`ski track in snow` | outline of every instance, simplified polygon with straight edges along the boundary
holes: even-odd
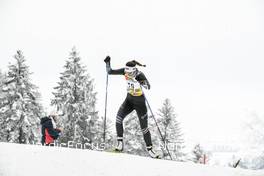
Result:
[[[264,176],[264,171],[255,171],[222,167],[218,167],[206,166],[197,164],[168,161],[148,158],[125,154],[119,154],[86,150],[39,146],[5,143],[0,143],[0,176],[47,176],[51,175],[64,176],[137,176],[141,175],[148,176],[222,176]]]

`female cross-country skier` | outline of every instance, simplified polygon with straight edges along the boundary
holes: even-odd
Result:
[[[119,152],[123,151],[124,144],[123,143],[123,119],[135,109],[139,119],[141,129],[143,133],[144,140],[146,144],[147,151],[152,158],[158,158],[159,156],[153,151],[150,130],[149,132],[148,125],[148,117],[146,104],[144,94],[143,96],[142,86],[147,89],[150,89],[150,85],[144,74],[137,69],[136,66],[137,65],[146,67],[134,60],[127,62],[125,68],[118,69],[114,70],[111,67],[110,63],[111,57],[107,56],[104,61],[106,64],[106,69],[108,74],[115,75],[124,75],[127,82],[127,96],[125,100],[119,109],[116,118],[117,143],[115,150]]]

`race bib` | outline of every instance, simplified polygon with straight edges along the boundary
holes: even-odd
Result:
[[[143,94],[140,84],[137,80],[134,79],[136,78],[127,78],[126,76],[127,86],[127,92],[132,95],[135,96],[141,96]]]

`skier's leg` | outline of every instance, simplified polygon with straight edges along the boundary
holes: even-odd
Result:
[[[120,107],[117,114],[116,119],[116,127],[117,135],[118,139],[122,139],[123,137],[123,121],[126,116],[133,111],[133,107],[129,102],[127,98],[126,98],[122,105]]]
[[[152,147],[152,143],[151,136],[150,132],[148,128],[148,118],[147,109],[145,101],[145,99],[142,95],[142,97],[137,97],[136,101],[135,102],[134,106],[137,112],[141,128],[146,145],[146,147],[150,156],[153,158],[159,158],[159,155],[154,152]]]
[[[148,119],[147,108],[145,103],[145,99],[142,95],[142,97],[134,97],[138,100],[136,100],[134,106],[136,110],[139,120],[141,129],[143,134],[144,140],[146,144],[147,148],[152,146],[151,136],[150,132],[148,128]]]
[[[123,121],[126,116],[133,111],[133,107],[129,102],[127,98],[126,99],[123,103],[119,109],[118,114],[117,112],[116,123],[117,139],[117,144],[115,148],[115,151],[119,152],[123,151]]]

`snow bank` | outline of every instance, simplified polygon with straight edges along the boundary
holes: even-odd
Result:
[[[17,144],[5,143],[0,143],[0,176],[48,176],[52,175],[61,176],[141,176],[173,176],[177,175],[184,176],[264,176],[264,171],[255,171],[218,167],[212,167],[189,163],[184,163],[154,159],[124,154],[119,154],[86,150],[38,146]]]

